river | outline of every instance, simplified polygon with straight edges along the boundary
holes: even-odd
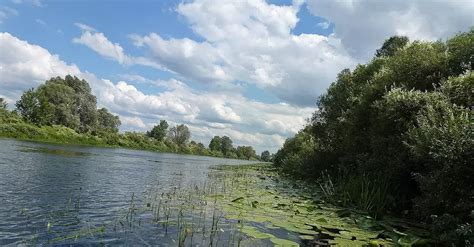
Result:
[[[133,195],[135,204],[142,205],[144,199],[156,193],[161,193],[195,184],[201,183],[206,180],[209,167],[222,164],[235,164],[250,163],[246,161],[187,155],[183,155],[116,148],[105,148],[59,145],[46,144],[5,139],[0,139],[0,245],[37,244],[65,244],[69,243],[84,244],[106,243],[113,244],[133,244],[158,243],[176,245],[173,238],[160,238],[153,226],[137,228],[131,233],[126,234],[122,231],[109,231],[119,216],[128,209]]]

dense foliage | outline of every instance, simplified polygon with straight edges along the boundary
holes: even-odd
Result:
[[[346,69],[340,72],[336,80],[319,99],[318,108],[307,127],[299,132],[295,137],[288,139],[275,156],[274,162],[282,171],[295,177],[318,181],[330,200],[357,207],[377,215],[389,212],[423,220],[433,226],[432,231],[441,241],[465,245],[473,244],[474,190],[474,133],[473,129],[474,57],[474,28],[467,32],[461,33],[445,42],[409,42],[406,37],[393,37],[387,40],[369,63],[359,65],[352,71]]]
[[[240,146],[234,147],[233,142],[230,137],[226,136],[214,136],[211,140],[209,145],[209,149],[214,155],[219,156],[233,158],[252,160],[260,159],[253,147],[249,146]]]
[[[119,133],[120,120],[118,116],[112,114],[105,108],[97,109],[96,97],[92,94],[89,84],[84,80],[68,75],[63,79],[59,77],[52,78],[41,85],[36,89],[30,89],[24,92],[20,99],[16,102],[14,111],[9,111],[5,100],[0,97],[0,136],[31,140],[45,141],[49,142],[112,146],[116,146],[164,152],[173,152],[231,158],[248,159],[258,159],[254,149],[249,146],[245,146],[234,148],[230,137],[218,137],[218,148],[214,147],[215,137],[211,142],[209,150],[203,144],[190,141],[191,133],[188,127],[183,124],[170,127],[166,120],[162,120],[149,131],[145,133],[137,132],[131,132]]]

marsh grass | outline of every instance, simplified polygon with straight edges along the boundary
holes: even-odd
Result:
[[[323,194],[327,201],[346,207],[353,207],[357,209],[362,210],[375,217],[381,216],[390,200],[390,181],[382,176],[365,174],[360,176],[352,175],[341,176],[335,183],[328,173],[322,172],[319,185]]]

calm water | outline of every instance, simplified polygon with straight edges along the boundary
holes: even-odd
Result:
[[[182,155],[158,153],[134,150],[54,145],[18,141],[7,139],[0,139],[0,245],[37,244],[99,244],[144,245],[148,243],[168,245],[177,245],[174,239],[155,233],[159,231],[152,226],[139,228],[127,232],[112,230],[117,227],[117,218],[126,213],[133,196],[136,204],[144,204],[143,199],[154,193],[170,191],[174,188],[190,186],[201,183],[205,180],[211,166],[222,164],[242,164],[246,161]]]

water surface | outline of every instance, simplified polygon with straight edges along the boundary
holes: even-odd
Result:
[[[158,226],[151,225],[146,227],[136,228],[126,233],[116,230],[118,218],[126,213],[133,198],[135,204],[143,206],[145,198],[158,193],[165,193],[176,189],[204,183],[210,167],[222,164],[235,164],[250,163],[245,161],[186,155],[159,153],[135,150],[43,144],[6,139],[0,139],[0,245],[37,244],[103,244],[139,245],[151,243],[160,243],[164,245],[177,245],[176,239],[163,235]]]

